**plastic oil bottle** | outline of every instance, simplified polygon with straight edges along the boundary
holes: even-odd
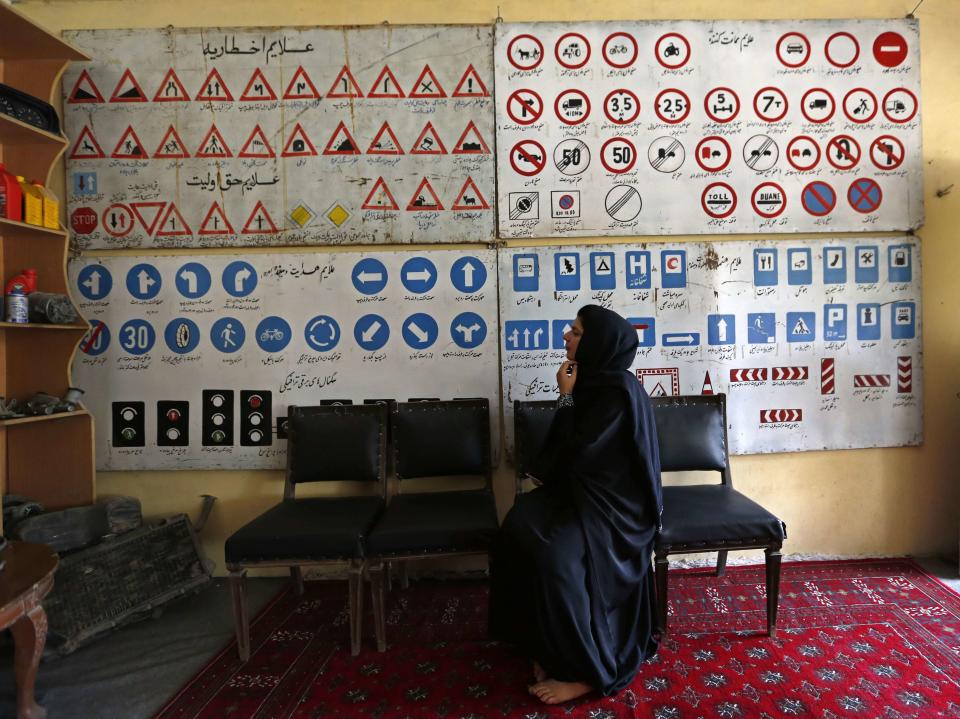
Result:
[[[32,180],[31,184],[41,196],[42,202],[42,224],[45,228],[52,229],[59,229],[59,201],[56,195],[50,190],[37,180]]]
[[[20,186],[23,197],[23,221],[32,225],[43,226],[43,197],[36,187],[28,182],[21,176],[17,176],[17,180]]]
[[[22,192],[15,176],[6,171],[4,164],[0,162],[0,218],[17,221],[22,221]]]

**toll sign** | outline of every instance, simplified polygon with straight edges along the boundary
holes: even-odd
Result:
[[[737,202],[736,193],[730,185],[722,182],[717,182],[709,185],[705,188],[701,197],[701,203],[704,210],[709,216],[718,219],[726,218],[732,214],[736,208]]]

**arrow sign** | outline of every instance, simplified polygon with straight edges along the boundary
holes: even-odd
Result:
[[[139,291],[141,295],[147,295],[151,286],[156,282],[146,270],[141,270],[137,276],[139,284]]]
[[[662,345],[666,347],[669,346],[695,346],[700,344],[700,337],[699,333],[666,333],[662,335]]]
[[[100,292],[100,284],[101,276],[99,271],[94,270],[89,274],[88,278],[81,283],[88,288],[90,296],[99,296]]]
[[[425,282],[429,282],[432,276],[428,269],[423,269],[425,270],[409,272],[404,275],[405,279],[409,281],[409,280]]]
[[[189,293],[193,294],[197,293],[197,275],[195,272],[188,270],[182,270],[179,275],[187,284],[187,288]]]
[[[368,272],[362,271],[357,274],[357,278],[361,283],[374,282],[379,282],[383,280],[383,276],[382,273],[376,272]]]
[[[412,321],[407,324],[407,329],[416,337],[419,342],[424,343],[429,339],[429,334],[413,321]]]
[[[469,288],[473,286],[473,278],[475,270],[474,264],[468,261],[464,263],[462,270],[464,278],[464,285]]]
[[[234,289],[236,293],[241,293],[244,291],[245,281],[251,277],[251,273],[249,269],[245,268],[241,268],[234,276]]]

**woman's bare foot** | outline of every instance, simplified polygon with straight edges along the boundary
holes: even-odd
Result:
[[[567,682],[548,679],[539,682],[529,687],[529,692],[540,699],[544,703],[549,705],[560,704],[575,699],[592,691],[592,687],[587,684],[579,682]]]
[[[547,673],[543,668],[538,662],[534,661],[533,664],[533,675],[536,682],[541,682],[545,681],[548,677]]]

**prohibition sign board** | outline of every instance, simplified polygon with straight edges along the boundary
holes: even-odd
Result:
[[[811,46],[809,41],[806,36],[798,32],[790,32],[781,36],[776,45],[776,53],[779,60],[785,67],[796,68],[803,66],[809,60],[811,52]]]
[[[737,204],[736,193],[730,185],[718,181],[707,186],[702,194],[701,203],[705,212],[713,218],[721,219],[727,217],[733,213]]]
[[[821,151],[819,146],[815,140],[808,136],[802,135],[794,138],[789,142],[786,149],[788,161],[792,167],[800,171],[807,171],[813,169],[819,162],[821,158]]]
[[[676,33],[667,33],[659,38],[655,45],[655,55],[658,62],[667,69],[678,69],[682,67],[689,61],[691,54],[690,44],[684,36]]]
[[[878,110],[878,104],[875,96],[869,89],[857,87],[846,93],[842,104],[844,113],[849,120],[855,123],[862,124],[869,122],[874,118]]]
[[[723,87],[718,87],[710,91],[704,98],[704,108],[708,116],[717,123],[725,123],[734,119],[740,111],[740,102],[736,93],[729,88]]]
[[[615,32],[607,37],[603,44],[602,53],[605,60],[612,67],[621,69],[630,66],[636,61],[638,54],[638,45],[636,40],[631,34],[624,32]]]
[[[833,115],[836,108],[833,96],[826,90],[822,88],[813,88],[805,92],[801,100],[801,111],[804,117],[811,122],[816,123],[823,123],[829,120]]]
[[[824,52],[827,60],[833,65],[839,68],[844,68],[849,67],[857,61],[860,51],[859,43],[854,36],[847,32],[838,32],[831,35],[826,41],[824,47]]]
[[[653,169],[663,173],[672,173],[681,167],[685,159],[685,152],[684,147],[679,141],[672,137],[665,136],[658,138],[651,143],[648,149],[648,159]]]
[[[557,144],[553,153],[554,164],[561,173],[568,176],[574,176],[582,173],[589,167],[591,156],[588,146],[581,139],[566,139]]]
[[[690,112],[690,104],[688,96],[682,91],[677,89],[668,88],[660,92],[657,96],[655,102],[655,111],[658,117],[664,122],[670,124],[677,124],[683,122]]]
[[[787,202],[786,195],[781,186],[772,182],[763,182],[755,188],[751,196],[751,204],[755,212],[761,217],[769,219],[776,217],[784,212]]]
[[[771,169],[779,159],[779,148],[775,141],[767,135],[759,134],[748,139],[743,148],[743,157],[746,164],[749,168],[758,172],[763,172]]]
[[[699,142],[695,151],[695,158],[699,166],[707,172],[719,172],[727,167],[731,159],[731,150],[729,144],[724,138],[717,136],[709,136]]]
[[[896,137],[889,135],[882,135],[872,142],[870,148],[870,158],[873,164],[880,170],[893,170],[899,167],[902,163],[905,156],[905,148],[901,141]]]
[[[615,174],[622,174],[632,169],[636,162],[637,158],[636,150],[633,144],[628,138],[616,137],[608,140],[602,145],[600,156],[601,162],[608,171]]]
[[[509,96],[507,102],[507,112],[510,118],[521,125],[529,125],[534,123],[541,117],[543,110],[543,102],[541,96],[533,90],[525,89],[518,89]]]
[[[838,170],[850,170],[858,164],[861,156],[861,149],[859,143],[852,137],[848,135],[838,135],[830,139],[826,147],[826,156],[829,163]]]
[[[532,140],[523,140],[514,145],[510,154],[510,164],[518,174],[525,176],[533,176],[542,171],[545,165],[545,152],[543,146]]]
[[[882,191],[879,185],[875,180],[868,178],[859,178],[852,183],[848,191],[847,198],[852,208],[856,211],[865,214],[876,211],[879,207],[882,201]]]
[[[539,39],[529,34],[521,34],[511,40],[508,45],[507,52],[508,61],[519,70],[532,70],[539,66],[543,59],[543,46]]]
[[[640,102],[636,94],[626,88],[620,88],[609,92],[604,101],[604,112],[608,120],[614,123],[623,125],[631,123],[636,119],[640,111]]]
[[[557,95],[554,105],[555,114],[560,121],[568,125],[577,125],[583,123],[589,115],[591,108],[589,98],[584,92],[574,89],[568,89]]]
[[[555,46],[555,57],[562,66],[569,69],[578,69],[584,66],[589,61],[591,50],[588,40],[582,35],[578,33],[567,33],[559,38]]]
[[[895,88],[887,93],[883,99],[882,106],[883,114],[892,122],[900,124],[906,123],[913,119],[917,112],[918,108],[918,102],[916,96],[909,90],[905,88]]]
[[[764,87],[755,94],[753,101],[754,111],[759,118],[770,123],[777,122],[782,119],[787,114],[788,108],[788,102],[786,96],[782,90],[774,87]]]
[[[114,237],[123,237],[129,234],[134,228],[134,217],[130,208],[126,205],[117,203],[118,204],[112,204],[105,209],[101,217],[103,228],[106,232]]]
[[[875,39],[872,50],[875,58],[878,63],[883,66],[889,68],[895,67],[903,63],[907,55],[907,43],[903,36],[895,32],[883,32]]]
[[[827,215],[835,208],[837,199],[836,194],[832,187],[824,181],[815,181],[806,185],[803,189],[801,195],[801,202],[805,210],[810,214],[819,217]]]

